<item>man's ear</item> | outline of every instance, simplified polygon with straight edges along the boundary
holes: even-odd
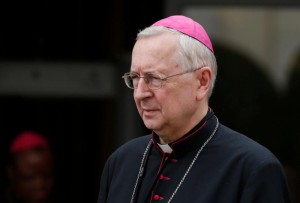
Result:
[[[211,85],[212,73],[212,71],[210,67],[206,67],[206,66],[196,71],[198,82],[199,84],[197,98],[199,100],[203,100],[203,99],[208,97],[209,90]]]

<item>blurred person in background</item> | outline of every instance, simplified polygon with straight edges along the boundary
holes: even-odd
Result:
[[[54,202],[51,200],[54,183],[54,166],[53,157],[48,140],[44,136],[32,131],[24,131],[15,137],[9,148],[9,155],[6,170],[6,174],[8,181],[8,185],[7,189],[0,199],[0,203],[47,203]]]

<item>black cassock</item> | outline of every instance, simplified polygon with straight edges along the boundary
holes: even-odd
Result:
[[[266,148],[244,135],[234,131],[223,125],[218,123],[216,116],[211,110],[203,120],[188,133],[175,142],[171,143],[164,150],[157,144],[158,136],[154,134],[136,138],[123,145],[112,154],[107,161],[102,174],[98,203],[130,203],[132,199],[137,203],[155,202],[160,203],[172,202],[177,203],[289,203],[290,201],[285,174],[281,165],[277,158]],[[145,151],[150,141],[150,147],[145,155]],[[142,164],[144,168],[143,172],[139,173]],[[145,157],[143,164],[141,163],[144,153]],[[207,144],[203,144],[209,140]]]

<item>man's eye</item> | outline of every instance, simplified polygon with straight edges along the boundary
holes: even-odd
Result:
[[[131,75],[130,77],[133,79],[135,79],[139,78],[139,75]]]
[[[151,84],[155,86],[159,86],[161,83],[161,78],[157,76],[153,77],[151,77],[150,80],[151,80]]]
[[[149,78],[147,79],[154,80],[160,80],[160,77],[157,75],[150,74],[146,76]]]
[[[155,80],[160,80],[161,78],[157,76],[152,76],[152,79]]]

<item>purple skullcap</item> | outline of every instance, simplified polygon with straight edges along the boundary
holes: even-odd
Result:
[[[213,54],[214,52],[213,47],[209,37],[204,28],[198,23],[190,18],[187,17],[182,15],[174,15],[155,22],[152,26],[161,26],[173,29],[178,31],[193,38],[197,40],[206,46]]]

